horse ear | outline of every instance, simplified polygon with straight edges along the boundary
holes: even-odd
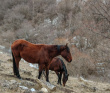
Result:
[[[68,45],[68,43],[66,43],[66,48]]]
[[[65,44],[64,49],[66,49],[68,44],[67,42],[66,45]]]

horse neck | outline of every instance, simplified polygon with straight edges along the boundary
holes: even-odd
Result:
[[[49,48],[50,54],[50,56],[52,59],[57,56],[60,55],[60,46],[56,45],[52,45],[50,48],[49,46],[50,50]],[[51,48],[52,47],[54,48]]]

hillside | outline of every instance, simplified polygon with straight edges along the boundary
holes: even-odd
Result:
[[[12,68],[12,64],[11,55],[3,52],[0,52],[0,93],[16,93],[14,92],[19,93],[43,93],[42,90],[42,88],[36,80],[38,73],[38,69],[34,68],[33,67],[28,64],[30,63],[24,62],[23,59],[20,63],[20,72],[21,76],[23,79],[21,80],[17,79],[13,74]],[[106,83],[97,82],[86,80],[80,77],[81,78],[75,78],[70,76],[68,82],[67,82],[65,87],[63,87],[59,85],[57,85],[57,77],[55,73],[51,71],[50,72],[50,76],[49,74],[50,82],[56,86],[56,90],[55,91],[51,91],[51,93],[110,93],[110,84]],[[41,79],[41,80],[45,81],[45,77],[43,75]]]
[[[4,89],[5,90],[11,93],[16,91],[17,93],[24,92],[30,92],[31,88],[34,92],[34,89],[39,91],[40,93],[42,89],[36,81],[36,77],[38,74],[38,70],[29,66],[33,65],[27,63],[22,60],[20,63],[20,74],[25,79],[19,80],[13,76],[12,70],[12,66],[11,55],[6,53],[11,53],[10,47],[13,42],[18,39],[23,39],[35,44],[44,44],[65,45],[67,42],[69,48],[72,55],[72,62],[68,63],[61,57],[65,64],[67,68],[70,77],[66,87],[57,86],[56,92],[65,92],[69,93],[71,91],[79,93],[93,92],[94,91],[98,93],[110,93],[109,84],[104,83],[110,83],[110,0],[0,0],[0,56],[0,88],[0,92],[4,93]],[[57,77],[54,72],[50,72],[50,79],[52,84],[56,85],[57,81]],[[91,82],[87,81],[89,84],[85,83],[84,84],[85,80],[79,80],[84,78],[95,82]],[[84,77],[78,79],[72,77]],[[41,78],[45,81],[44,77]],[[25,88],[24,90],[21,88]]]

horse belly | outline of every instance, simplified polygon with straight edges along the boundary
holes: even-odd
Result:
[[[26,61],[30,63],[38,63],[38,61],[39,57],[34,54],[36,53],[32,53],[30,50],[29,52],[27,51],[23,52],[20,53],[21,58],[22,58]]]

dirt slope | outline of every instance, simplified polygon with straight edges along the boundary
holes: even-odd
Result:
[[[45,93],[41,91],[43,90],[42,86],[40,86],[36,80],[38,74],[38,70],[37,69],[30,66],[29,63],[25,62],[22,59],[20,62],[20,72],[22,79],[22,80],[17,79],[13,74],[11,55],[6,53],[0,52],[0,93],[16,93],[14,92],[19,93]],[[51,71],[50,70],[50,74],[49,76],[50,82],[56,86],[56,91],[51,91],[51,93],[110,93],[110,84],[106,83],[95,82],[91,81],[84,80],[83,78],[75,78],[70,76],[68,81],[65,87],[63,87],[59,85],[57,85],[57,77],[55,73]],[[45,78],[42,74],[42,80],[45,80]],[[44,88],[45,92],[47,91]]]

